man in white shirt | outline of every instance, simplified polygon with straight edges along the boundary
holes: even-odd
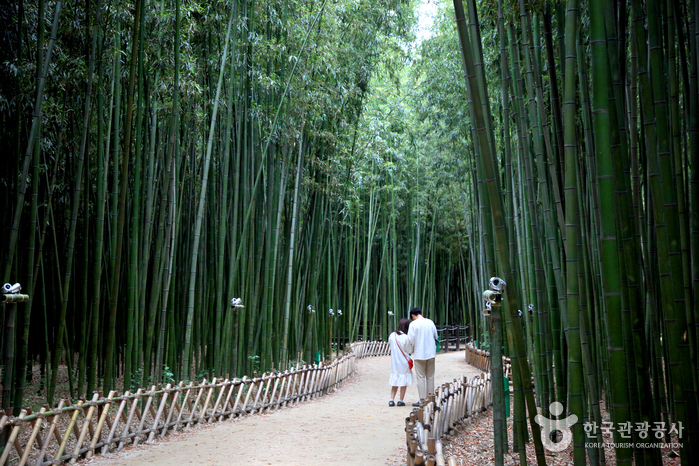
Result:
[[[434,393],[434,382],[435,366],[437,331],[433,321],[424,317],[420,308],[413,308],[410,312],[411,321],[408,331],[408,337],[413,348],[413,352],[412,357],[416,374],[420,402],[412,404],[414,406],[419,406],[425,402],[428,393]]]

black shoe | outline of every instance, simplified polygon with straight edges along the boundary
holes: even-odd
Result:
[[[402,400],[397,402],[397,406],[405,406],[405,404]]]
[[[395,406],[395,404],[393,400],[392,400],[390,401],[389,401],[388,405],[391,407]]]
[[[417,402],[416,402],[411,405],[414,407],[421,407],[423,406],[421,401]]]

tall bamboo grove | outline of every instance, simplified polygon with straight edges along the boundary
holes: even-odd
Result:
[[[461,102],[470,108],[473,142],[477,149],[477,182],[488,186],[481,197],[481,225],[495,237],[492,242],[483,234],[481,248],[493,248],[493,272],[509,278],[506,299],[510,306],[508,353],[519,361],[514,376],[515,393],[524,389],[525,397],[515,396],[515,451],[525,449],[521,424],[525,400],[534,437],[538,436],[537,409],[548,418],[550,402],[558,401],[566,408],[561,417],[578,416],[572,428],[573,461],[576,465],[605,463],[603,440],[614,446],[605,453],[615,455],[617,464],[660,464],[668,449],[676,449],[683,465],[694,464],[699,456],[697,333],[697,275],[698,143],[697,56],[698,10],[696,2],[673,1],[625,2],[503,2],[498,12],[485,2],[455,0],[442,10],[457,20],[452,36],[463,57],[467,91]],[[598,430],[604,420],[613,423],[612,439],[603,439]],[[543,463],[541,444],[534,438],[538,463]],[[530,369],[533,376],[536,407],[530,397]],[[492,47],[495,36],[501,47]]]

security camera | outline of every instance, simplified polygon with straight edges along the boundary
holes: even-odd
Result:
[[[3,285],[2,289],[2,293],[5,294],[14,294],[18,293],[21,289],[21,285],[19,283],[15,283],[14,285],[9,284],[11,283],[7,283]]]
[[[231,301],[231,307],[235,309],[244,308],[244,307],[242,304],[242,298],[233,298]]]
[[[500,292],[491,290],[486,290],[483,294],[483,298],[486,302],[494,305],[498,305],[501,303],[502,299],[502,295]]]
[[[489,282],[491,290],[503,292],[505,289],[506,285],[505,281],[498,277],[492,277]]]

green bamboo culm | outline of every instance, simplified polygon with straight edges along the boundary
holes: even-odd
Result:
[[[200,237],[205,206],[210,162],[217,116],[222,84],[225,71],[235,9],[232,4],[230,13],[224,48],[221,58],[221,62],[208,139],[205,159],[202,171],[202,184],[197,211],[190,269],[189,288],[183,363],[183,375],[191,374],[191,366],[190,361],[192,329],[194,311],[198,258]]]
[[[537,463],[541,466],[546,464],[541,438],[539,425],[534,420],[537,414],[531,382],[531,377],[523,337],[521,322],[518,318],[517,312],[518,308],[517,287],[513,281],[506,289],[505,299],[507,300],[511,315],[515,348],[520,368],[537,458]],[[485,181],[487,185],[497,245],[497,252],[500,264],[505,272],[506,282],[510,280],[511,270],[507,248],[508,243],[504,221],[504,211],[499,193],[496,186],[494,169],[495,160],[485,134],[479,134],[479,143],[484,162]],[[476,74],[473,63],[470,41],[465,25],[463,6],[461,0],[454,0],[454,6],[467,82],[470,88],[474,106],[473,111],[476,117],[475,125],[477,133],[484,133],[486,129],[484,118],[481,108],[481,97],[477,90]]]
[[[566,280],[568,327],[566,333],[566,338],[568,345],[568,413],[583,419],[583,367],[580,330],[579,287],[578,260],[577,261],[579,231],[578,180],[578,160],[576,130],[576,84],[577,80],[576,65],[576,47],[579,5],[577,0],[568,0],[566,7],[566,55],[563,111],[564,121],[565,185],[565,211],[566,229],[565,242],[566,264]],[[582,423],[573,424],[574,465],[585,465],[585,441]]]

